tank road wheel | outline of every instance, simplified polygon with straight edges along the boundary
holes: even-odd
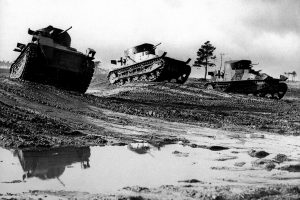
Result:
[[[180,76],[177,78],[176,82],[182,84],[184,84],[188,78],[191,72],[191,69],[189,68],[187,69],[186,69],[184,73]]]
[[[268,92],[265,96],[266,98],[271,99],[273,96],[273,94],[269,93]]]
[[[146,81],[147,80],[147,76],[144,74],[145,75],[141,75],[139,79],[141,81]]]
[[[262,92],[259,92],[255,94],[257,95],[255,96],[260,97],[265,97],[266,94]]]
[[[156,73],[156,77],[159,77],[160,73],[161,75],[161,70],[157,70]]]
[[[207,84],[205,87],[205,89],[210,90],[214,90],[214,88],[213,84]]]
[[[182,84],[187,80],[188,76],[187,74],[183,74],[177,78],[176,81],[178,83]]]
[[[115,83],[116,79],[115,81],[116,77],[116,74],[115,73],[111,73],[109,76],[109,78],[108,78],[110,83],[112,84]]]
[[[139,79],[138,75],[137,77],[136,75],[135,78],[134,76],[132,80],[134,81],[138,81]]]
[[[152,81],[156,79],[156,77],[154,73],[153,71],[152,74],[151,72],[148,78],[149,81]]]
[[[284,98],[283,97],[285,94],[287,90],[287,86],[286,83],[279,83],[278,90],[278,99]]]
[[[119,87],[120,86],[124,85],[124,79],[120,79],[118,82]]]
[[[125,84],[127,84],[131,82],[131,78],[130,77],[126,79],[125,80]]]
[[[279,99],[279,95],[278,92],[276,92],[272,94],[272,98],[275,99],[279,100],[277,99]]]

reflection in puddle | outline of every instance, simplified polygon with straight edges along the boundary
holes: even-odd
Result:
[[[26,192],[30,190],[58,190],[79,191],[97,193],[107,193],[114,192],[127,186],[131,186],[158,187],[162,185],[168,185],[185,184],[177,181],[188,180],[199,180],[199,183],[192,184],[229,184],[226,180],[230,180],[230,184],[254,184],[259,181],[265,183],[282,183],[282,178],[280,181],[275,179],[278,175],[279,170],[268,171],[261,169],[257,169],[253,170],[251,162],[257,159],[251,157],[242,149],[231,148],[227,150],[219,151],[213,151],[203,148],[194,148],[177,144],[167,145],[163,147],[154,146],[148,143],[141,142],[139,143],[133,143],[126,146],[87,147],[77,148],[63,148],[51,149],[43,151],[23,151],[19,150],[11,151],[0,148],[0,189],[0,193],[12,192],[13,193]],[[281,178],[295,177],[287,181],[298,181],[296,173],[280,171]],[[186,156],[179,156],[173,152],[181,152],[186,153]],[[245,162],[241,167],[234,164]]]
[[[90,147],[82,147],[80,148],[59,148],[42,151],[28,151],[18,150],[14,151],[14,155],[17,156],[24,172],[23,176],[23,180],[34,177],[36,177],[43,180],[56,178],[63,184],[59,178],[64,172],[66,167],[76,162],[80,162],[81,168],[85,169],[90,167],[89,161],[90,153]]]
[[[127,144],[128,149],[138,154],[145,154],[150,152],[150,145],[151,144],[142,142],[140,143],[132,143],[128,145]]]

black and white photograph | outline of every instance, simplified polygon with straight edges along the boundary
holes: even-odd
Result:
[[[300,0],[295,0],[0,0],[0,200],[65,200],[69,199],[92,200],[194,200],[250,200],[254,199],[269,200],[300,200]]]

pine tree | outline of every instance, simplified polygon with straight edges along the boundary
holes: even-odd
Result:
[[[206,81],[207,72],[207,68],[215,66],[214,62],[213,62],[216,58],[215,54],[214,56],[214,52],[216,48],[217,47],[211,46],[213,45],[209,42],[211,41],[208,41],[204,43],[198,51],[197,53],[197,57],[193,65],[195,67],[205,67],[205,74],[204,78]]]
[[[292,71],[294,72],[291,72],[293,82],[294,80],[295,82],[295,78],[297,75],[296,71]]]

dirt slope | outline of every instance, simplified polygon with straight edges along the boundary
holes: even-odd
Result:
[[[96,145],[117,141],[122,142],[131,141],[136,137],[134,132],[138,132],[138,125],[148,127],[148,121],[162,119],[171,122],[187,123],[198,126],[251,132],[259,130],[282,134],[300,135],[300,105],[299,99],[285,99],[278,101],[240,95],[226,94],[218,92],[205,90],[194,86],[165,83],[145,83],[131,84],[120,87],[109,86],[109,89],[103,87],[91,88],[85,95],[59,90],[53,87],[22,81],[10,80],[6,78],[0,78],[0,105],[1,109],[0,120],[0,134],[2,146],[19,147],[73,145]],[[293,96],[293,92],[298,95],[299,89],[292,89],[287,96]],[[160,141],[170,137],[157,134]],[[124,127],[130,127],[127,134],[118,134],[124,132]],[[147,133],[142,135],[145,139],[152,136]],[[174,136],[180,137],[180,134]],[[145,119],[138,116],[146,117]]]
[[[108,84],[104,77],[96,77],[87,93],[83,95],[25,81],[11,80],[2,76],[0,80],[0,145],[7,148],[22,149],[46,148],[64,146],[122,145],[137,141],[144,140],[155,146],[179,142],[188,144],[192,142],[191,138],[197,137],[202,142],[201,133],[205,127],[221,130],[215,134],[223,134],[229,132],[239,138],[249,133],[268,132],[272,134],[291,135],[300,136],[300,102],[299,97],[300,89],[296,87],[290,88],[286,97],[279,101],[233,94],[228,94],[202,89],[202,83],[192,79],[186,85],[180,85],[168,83],[145,83],[129,84],[122,87],[115,87]],[[31,198],[37,194],[56,198],[107,199],[159,199],[163,197],[167,199],[195,199],[199,198],[210,199],[249,199],[259,197],[267,199],[289,197],[296,200],[300,196],[299,187],[293,186],[273,186],[260,185],[251,189],[245,187],[241,188],[234,186],[211,187],[208,183],[197,187],[187,184],[180,186],[164,186],[157,188],[128,187],[121,195],[106,196],[101,194],[93,195],[84,193],[61,191],[38,191],[15,195],[7,195],[6,198]],[[208,136],[215,142],[214,137]]]

